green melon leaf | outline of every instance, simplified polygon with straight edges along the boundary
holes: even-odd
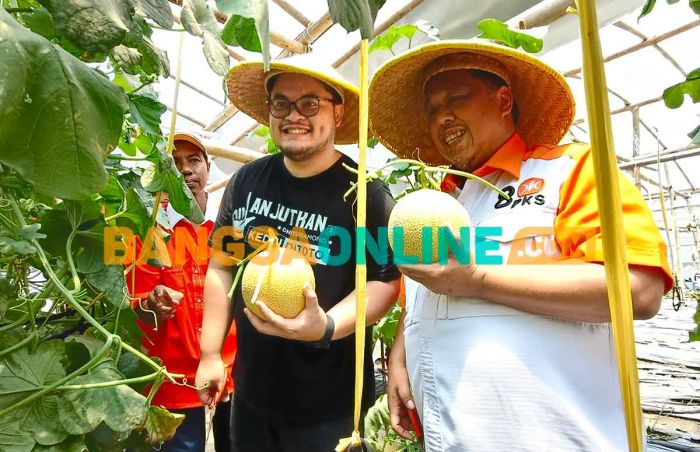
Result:
[[[62,404],[62,408],[59,413],[59,421],[68,432],[75,435],[84,434],[95,430],[102,421],[112,430],[116,432],[126,432],[140,427],[144,421],[147,411],[146,401],[145,397],[126,385],[119,385],[83,390],[63,391],[59,394]],[[112,361],[105,359],[85,375],[75,378],[70,384],[77,385],[90,384],[120,380],[124,378]]]
[[[128,0],[133,5],[136,15],[144,19],[151,19],[159,26],[167,29],[171,29],[173,25],[173,18],[171,9],[170,9],[168,0]]]
[[[393,52],[393,48],[396,43],[405,38],[411,40],[415,34],[419,30],[418,26],[409,24],[399,26],[393,25],[384,33],[374,38],[369,48],[370,53],[380,50],[385,50]]]
[[[37,7],[30,13],[17,13],[16,16],[19,22],[32,31],[48,39],[53,39],[55,36],[55,31],[52,17],[48,10],[42,6]]]
[[[23,429],[31,434],[36,443],[40,445],[51,446],[60,443],[66,439],[69,435],[61,425],[55,421],[58,417],[60,407],[58,398],[54,395],[45,395],[28,406],[20,408],[15,415],[21,424]]]
[[[527,53],[537,53],[541,51],[543,46],[543,40],[526,34],[509,29],[506,24],[495,19],[484,19],[477,24],[478,28],[483,32],[478,37],[480,38],[493,40],[509,47],[516,49],[522,47]]]
[[[105,209],[107,215],[112,215],[116,213],[120,210],[124,197],[124,191],[119,181],[115,176],[110,174],[108,182],[99,193],[99,202]]]
[[[690,0],[689,3],[690,8],[698,15],[700,15],[700,0]]]
[[[4,9],[0,9],[0,29],[4,30],[0,42],[0,59],[4,62],[0,67],[0,131],[0,162],[17,169],[38,193],[66,199],[86,198],[103,187],[107,180],[103,159],[117,145],[127,104],[126,96],[121,89],[74,57],[18,24]]]
[[[77,436],[70,436],[64,441],[58,444],[47,446],[37,444],[31,452],[87,452],[88,450],[85,442],[85,438],[81,435]]]
[[[147,441],[151,444],[157,444],[160,442],[170,440],[174,435],[177,428],[184,420],[185,416],[181,414],[171,413],[164,409],[156,406],[150,406],[146,417],[145,426],[147,434]]]
[[[239,46],[247,50],[254,52],[262,52],[262,46],[255,26],[255,22],[253,18],[245,17],[238,15],[231,15],[227,21],[221,33],[222,40],[227,44],[234,46]]]
[[[179,173],[171,156],[161,148],[157,148],[154,152],[151,152],[147,158],[153,165],[145,170],[141,178],[142,185],[147,191],[154,192],[161,190],[166,191],[169,195],[169,201],[175,210],[188,218],[195,223],[200,224],[204,222],[204,216],[198,204],[184,181],[184,177]]]
[[[148,230],[152,225],[151,217],[143,201],[135,189],[132,186],[126,193],[124,201],[126,205],[124,212],[116,221],[121,226],[129,227],[133,233],[143,238],[147,236]]]
[[[653,9],[655,5],[656,1],[657,0],[646,0],[646,1],[638,17],[638,23],[641,18],[642,18],[650,13]]]
[[[35,442],[30,433],[25,432],[20,430],[19,425],[15,418],[7,416],[0,420],[0,449],[4,452],[30,452],[34,449]]]
[[[122,43],[129,30],[134,27],[133,17],[134,9],[132,5],[122,0],[39,0],[52,16],[56,32],[63,36],[83,51],[82,58],[88,61],[101,60],[107,55],[112,48]]]
[[[123,271],[123,267],[115,265],[102,265],[98,271],[86,274],[87,281],[97,290],[104,293],[107,300],[113,305],[118,308],[125,308],[129,306],[126,301],[125,292],[126,285]]]
[[[31,354],[26,347],[4,356],[0,360],[0,409],[5,409],[34,392],[57,381],[65,376],[65,372],[61,363],[66,358],[63,342],[59,340],[41,342]],[[24,410],[37,406],[41,406],[50,395],[46,395],[34,401]]]
[[[685,81],[672,86],[665,89],[663,93],[664,102],[668,108],[674,109],[679,107],[683,104],[686,93],[694,103],[700,102],[700,68],[697,68],[688,74]]]
[[[205,0],[184,0],[181,13],[181,22],[186,31],[195,36],[202,37],[204,53],[209,65],[214,72],[220,75],[225,75],[229,65],[229,57],[225,44],[221,38],[220,34],[219,25],[214,15],[214,11],[208,6]]]
[[[267,0],[216,0],[218,10],[230,15],[222,31],[222,39],[231,45],[239,45],[248,51],[261,52],[265,71],[269,70],[270,55],[269,44],[269,13]],[[239,44],[232,44],[233,40]]]
[[[138,95],[128,94],[132,123],[137,123],[149,133],[157,135],[161,135],[160,123],[161,125],[161,117],[167,110],[166,106],[153,97],[146,95]]]

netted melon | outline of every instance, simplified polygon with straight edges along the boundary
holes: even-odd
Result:
[[[442,234],[449,234],[451,230],[458,234],[461,228],[471,226],[471,221],[469,215],[462,205],[454,198],[448,194],[436,190],[422,189],[408,194],[399,200],[391,212],[388,224],[389,243],[396,255],[397,253],[396,247],[403,245],[403,256],[418,256],[419,262],[424,264],[423,251],[424,246],[432,247],[432,258],[431,263],[438,262],[438,238],[439,230],[443,229]],[[430,240],[424,240],[423,229],[428,227],[432,231]],[[403,240],[399,240],[400,236],[399,230],[403,231]],[[446,235],[441,242],[447,246]]]
[[[280,248],[274,247],[253,257],[244,270],[241,281],[243,298],[246,305],[257,317],[264,318],[255,302],[259,300],[263,301],[271,310],[285,318],[295,318],[305,307],[304,286],[307,282],[315,290],[315,281],[312,267],[301,254],[288,248]]]

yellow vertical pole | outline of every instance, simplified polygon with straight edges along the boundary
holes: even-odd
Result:
[[[354,430],[351,437],[341,439],[335,451],[344,451],[353,446],[359,446],[361,441],[359,425],[361,421],[361,407],[363,388],[365,335],[366,323],[366,265],[357,263],[356,268],[355,282],[356,292],[356,323],[355,327],[356,345],[355,380],[354,419]],[[357,235],[364,233],[366,225],[366,200],[367,196],[366,183],[366,160],[368,133],[368,70],[369,65],[368,52],[369,45],[367,39],[363,39],[361,43],[360,56],[360,73],[359,140],[358,176],[357,191]],[[360,259],[358,254],[366,251],[358,247],[356,259]]]
[[[366,224],[366,159],[368,132],[368,40],[364,38],[361,42],[360,65],[360,103],[358,177],[357,202],[357,222],[358,234],[365,230]],[[356,375],[354,423],[355,431],[359,431],[359,427],[363,387],[366,316],[366,264],[356,264],[356,294],[357,298],[356,309]],[[358,248],[357,254],[366,252]]]
[[[178,102],[181,74],[184,50],[183,43],[184,45],[184,30],[180,34],[178,45],[178,57],[177,61],[175,82],[173,106],[171,114],[170,127],[167,144],[166,151],[171,154],[174,144],[174,136],[176,127],[176,123],[178,106],[177,107]]]
[[[583,53],[583,76],[590,128],[592,155],[597,186],[597,196],[600,212],[606,275],[612,325],[617,356],[620,385],[624,407],[629,451],[640,452],[643,447],[643,423],[640,399],[633,326],[633,315],[627,258],[626,254],[616,156],[613,144],[609,107],[599,33],[595,0],[576,0],[580,21],[581,38]]]

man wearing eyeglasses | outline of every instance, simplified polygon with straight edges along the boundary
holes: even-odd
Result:
[[[232,413],[232,451],[330,451],[353,429],[355,290],[355,195],[343,197],[356,177],[342,165],[357,168],[356,163],[336,150],[334,145],[358,142],[358,89],[328,69],[314,69],[312,61],[295,57],[271,64],[271,71],[264,73],[260,63],[243,62],[231,69],[228,78],[228,94],[235,107],[264,124],[269,124],[271,135],[282,154],[264,157],[241,168],[227,186],[212,237],[213,250],[231,250],[243,242],[246,256],[272,239],[303,254],[312,265],[317,289],[305,288],[306,308],[294,319],[284,319],[260,303],[265,319],[260,319],[245,308],[239,287],[230,303],[227,296],[235,269],[212,260],[205,286],[204,318],[201,345],[202,358],[196,380],[198,388],[210,383],[199,395],[205,404],[213,403],[225,384],[220,345],[233,317],[237,324],[238,350],[233,372],[236,387]],[[389,255],[383,263],[367,257],[367,325],[380,320],[397,298],[400,275]],[[378,182],[368,184],[368,232],[376,240],[378,227],[385,227],[394,202],[388,190]],[[364,384],[363,407],[365,411],[374,402],[373,385]],[[373,381],[372,359],[365,359],[365,382]],[[230,237],[219,240],[216,230],[225,226],[234,229]],[[370,329],[366,329],[366,357],[370,357]]]

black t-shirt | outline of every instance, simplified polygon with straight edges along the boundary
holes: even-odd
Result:
[[[296,178],[286,169],[281,155],[265,157],[244,166],[235,175],[226,188],[214,230],[224,226],[232,227],[232,236],[212,245],[235,248],[232,244],[244,241],[246,255],[268,240],[272,229],[283,246],[294,246],[305,255],[311,254],[319,304],[326,312],[355,289],[356,191],[344,201],[343,196],[357,177],[343,167],[343,163],[355,168],[356,164],[344,154],[326,171],[308,178]],[[244,305],[239,284],[234,296],[234,316],[237,328],[238,348],[233,370],[236,396],[254,409],[279,422],[300,423],[351,415],[353,411],[355,351],[355,334],[333,341],[328,349],[315,349],[304,343],[258,333],[243,312]],[[394,202],[388,190],[377,180],[367,186],[367,232],[376,240],[378,227],[385,227]],[[388,250],[388,260],[381,265],[367,252],[367,280],[372,281],[393,281],[400,275]],[[367,328],[366,340],[363,406],[366,410],[374,401],[374,382],[372,358],[370,346],[371,328]],[[306,234],[299,241],[299,232]]]

